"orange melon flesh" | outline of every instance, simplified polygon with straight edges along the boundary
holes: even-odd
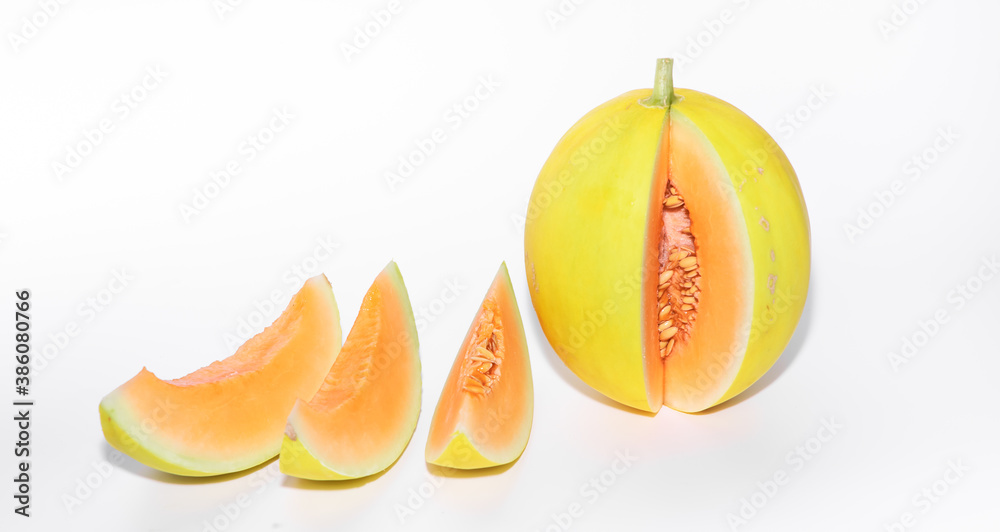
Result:
[[[255,466],[277,455],[280,449],[287,415],[297,399],[311,397],[319,388],[327,371],[337,357],[341,344],[339,313],[328,279],[322,275],[309,279],[274,323],[242,345],[234,355],[175,380],[162,380],[144,368],[133,378],[104,397],[99,408],[104,436],[113,447],[154,468],[179,475],[206,476],[236,472]]]
[[[365,296],[361,309],[336,362],[331,368],[318,392],[311,399],[298,401],[290,413],[280,456],[280,470],[288,475],[313,480],[334,480],[358,478],[377,473],[389,467],[402,453],[414,432],[419,414],[421,397],[421,375],[416,328],[409,299],[398,267],[392,261],[379,275]]]
[[[671,110],[668,114],[655,167],[647,242],[643,326],[647,373],[666,405],[703,404],[711,398],[721,396],[738,371],[747,345],[753,309],[753,266],[746,226],[738,199],[718,155],[695,125],[679,112]],[[677,342],[667,356],[659,356],[657,282],[669,251],[690,248],[697,263],[697,275],[689,280],[697,291],[694,309],[678,312],[690,319],[689,334],[680,333],[672,339]],[[679,208],[665,208],[663,202],[669,195],[668,186],[673,186],[685,203]],[[672,280],[676,283],[683,270],[676,267]],[[677,315],[678,298],[674,296],[672,308]],[[685,227],[691,234],[680,233]]]
[[[469,329],[444,386],[432,420],[425,454],[427,462],[442,466],[461,469],[472,469],[502,465],[516,460],[526,447],[533,417],[533,388],[527,347],[520,315],[506,265],[502,264]],[[482,359],[492,356],[497,363],[484,363]],[[473,372],[482,373],[482,377],[469,376]],[[483,354],[480,348],[487,349],[491,354]],[[487,380],[485,386],[480,379]]]

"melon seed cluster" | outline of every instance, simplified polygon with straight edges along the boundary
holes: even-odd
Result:
[[[695,317],[700,290],[698,285],[699,273],[699,265],[695,250],[694,240],[689,225],[680,229],[681,233],[689,236],[690,243],[676,244],[668,242],[666,226],[663,230],[663,243],[668,247],[666,260],[661,266],[658,279],[657,297],[658,307],[658,335],[660,356],[664,358],[670,355],[678,339],[685,339],[689,336]],[[687,213],[683,198],[669,181],[663,203],[664,209]]]
[[[495,303],[488,301],[484,303],[482,318],[476,329],[476,335],[466,359],[463,369],[464,377],[461,381],[464,390],[474,395],[485,395],[500,378],[500,369],[504,352],[502,331],[497,327],[499,321],[496,312]]]

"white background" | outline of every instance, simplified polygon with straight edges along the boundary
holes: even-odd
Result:
[[[997,427],[1000,281],[979,278],[979,265],[1000,253],[1000,189],[995,162],[1000,75],[995,2],[911,2],[889,25],[898,0],[687,2],[404,2],[385,27],[350,58],[343,50],[388,2],[246,2],[221,15],[213,1],[70,2],[48,18],[35,0],[17,0],[0,7],[0,305],[13,306],[14,289],[32,289],[35,352],[52,356],[33,376],[32,519],[15,516],[5,495],[0,528],[10,530],[555,530],[573,503],[581,505],[571,530],[730,530],[745,501],[759,506],[737,530],[904,530],[891,524],[912,513],[912,530],[995,530],[1000,433]],[[652,417],[620,408],[589,389],[561,365],[541,334],[525,287],[521,221],[536,174],[559,137],[587,110],[625,91],[651,85],[655,57],[689,58],[675,70],[676,84],[720,96],[754,117],[781,143],[798,173],[812,220],[813,276],[805,314],[786,354],[763,380],[735,401],[700,416],[664,410]],[[244,320],[259,319],[254,305],[277,290],[282,308],[297,287],[294,268],[327,273],[339,301],[346,334],[373,276],[391,259],[398,261],[422,326],[423,412],[411,444],[394,468],[370,481],[310,486],[277,474],[277,464],[207,482],[171,477],[112,454],[101,433],[96,407],[102,396],[146,366],[163,378],[178,377],[233,352],[224,339]],[[525,320],[536,390],[532,437],[522,458],[503,472],[444,479],[430,475],[422,457],[431,411],[464,333],[498,265],[507,260]],[[198,216],[185,220],[179,209],[233,159],[243,168]],[[446,137],[404,182],[390,187],[385,175],[438,127]],[[13,491],[13,408],[5,407],[0,425],[2,494]],[[295,116],[251,162],[240,144],[265,127],[276,108]],[[114,127],[69,174],[53,169],[105,118]],[[157,67],[167,75],[123,118],[119,100]],[[6,354],[0,367],[3,402],[13,399],[13,359]],[[899,353],[905,336],[922,346],[895,370],[887,354]],[[104,293],[117,269],[133,277],[119,294]],[[580,487],[602,476],[613,484],[595,498]],[[637,457],[625,472],[610,474],[617,452]],[[823,444],[814,439],[825,421],[842,427]],[[13,322],[5,311],[3,346],[12,354]],[[788,482],[764,495],[760,486],[784,472]],[[500,85],[476,100],[476,87],[490,77]],[[316,252],[318,238],[336,242],[334,253]],[[968,301],[953,291],[962,284],[978,290]],[[87,298],[103,298],[101,311],[86,312]],[[454,105],[476,107],[457,124]],[[861,234],[847,232],[869,210]],[[938,130],[957,136],[934,147]],[[925,323],[937,314],[947,320],[936,328]],[[23,17],[44,23],[33,34]],[[79,333],[61,343],[67,326]],[[961,478],[945,473],[960,463]]]

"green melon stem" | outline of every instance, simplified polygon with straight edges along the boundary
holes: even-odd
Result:
[[[676,99],[674,92],[672,76],[673,62],[673,58],[659,58],[657,62],[653,90],[652,95],[642,103],[651,107],[668,108]]]

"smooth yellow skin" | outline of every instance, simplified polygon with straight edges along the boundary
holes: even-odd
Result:
[[[656,412],[662,404],[688,413],[703,410],[737,395],[761,377],[777,360],[792,334],[804,307],[810,264],[808,217],[796,176],[783,152],[763,129],[735,107],[703,93],[681,89],[668,108],[643,105],[652,92],[648,89],[625,93],[588,113],[562,137],[541,171],[530,199],[525,231],[526,273],[535,309],[547,339],[567,366],[590,386],[614,400],[642,410]],[[668,116],[675,126],[690,127],[702,137],[720,175],[728,176],[745,223],[751,258],[745,266],[753,278],[752,321],[737,334],[735,353],[716,357],[737,367],[705,367],[682,388],[668,386],[664,397],[655,397],[648,386],[642,342],[642,278],[650,203],[653,180],[653,169]],[[770,275],[776,275],[775,294],[769,288]],[[761,215],[767,220],[767,229],[760,223]],[[617,125],[617,134],[607,133]]]
[[[456,432],[443,452],[436,458],[427,460],[428,462],[436,465],[458,469],[478,469],[497,466],[503,464],[494,462],[484,457],[464,433],[460,432]]]
[[[650,95],[650,90],[625,93],[589,112],[563,136],[542,169],[529,202],[525,231],[526,274],[534,306],[541,325],[552,347],[569,368],[590,386],[617,401],[641,410],[656,411],[663,399],[649,396],[646,389],[641,328],[641,285],[649,195],[666,109],[644,107],[638,101]]]
[[[102,404],[98,407],[102,422],[102,429],[106,439],[112,447],[130,456],[140,462],[156,469],[177,475],[197,477],[212,476],[220,473],[201,471],[189,469],[164,459],[146,447],[141,444],[117,423],[117,417]]]
[[[324,481],[331,480],[347,480],[361,477],[345,475],[338,472],[327,466],[309,452],[307,448],[298,440],[293,440],[286,434],[283,440],[280,453],[279,466],[281,473],[303,479]]]

